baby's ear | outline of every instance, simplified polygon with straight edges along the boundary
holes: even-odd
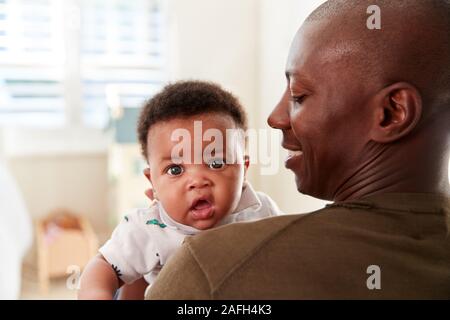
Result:
[[[248,169],[250,164],[250,159],[248,155],[245,155],[244,158],[244,175],[246,175]]]
[[[150,181],[151,184],[151,178],[150,167],[149,169],[148,167],[144,169],[143,172],[144,176]]]
[[[157,199],[156,192],[153,187],[153,185],[151,179],[151,173],[149,168],[145,168],[143,171],[143,173],[147,179],[148,179],[151,185],[152,185],[151,188],[145,190],[145,194],[149,199],[153,201],[153,200]]]

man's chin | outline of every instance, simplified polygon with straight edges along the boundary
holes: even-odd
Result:
[[[308,184],[305,180],[298,177],[298,175],[295,176],[295,181],[297,189],[298,192],[302,194],[316,198],[322,199],[323,195],[322,195],[317,192],[316,191],[315,193],[313,188],[311,188],[311,184]],[[316,190],[317,191],[317,187]]]
[[[304,184],[302,180],[301,180],[297,174],[295,176],[295,181],[297,189],[298,192],[303,194],[307,194],[305,188],[304,189]]]
[[[296,180],[297,191],[302,194],[322,200],[327,201],[333,201],[332,197],[331,196],[326,194],[323,190],[321,191],[317,188],[315,189],[308,187],[305,183],[300,181],[297,176],[296,177],[295,182]]]
[[[309,196],[307,188],[305,188],[305,185],[303,181],[296,175],[295,176],[295,184],[297,187],[297,191],[302,194]]]

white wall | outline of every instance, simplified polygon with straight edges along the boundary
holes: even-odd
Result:
[[[239,96],[243,104],[251,109],[255,109],[259,86],[258,79],[258,56],[259,0],[230,0],[224,1],[212,0],[172,0],[169,9],[172,41],[170,50],[172,70],[172,79],[198,79],[216,81]]]
[[[261,14],[259,70],[260,74],[259,91],[259,125],[267,127],[266,119],[278,101],[285,87],[286,83],[284,72],[291,41],[303,21],[315,7],[321,4],[325,0],[285,0],[281,1],[261,0]],[[280,168],[277,175],[260,177],[260,189],[271,195],[285,212],[291,213],[312,211],[322,207],[325,202],[314,198],[303,195],[297,192],[293,173],[284,168],[284,160],[287,154],[282,148],[279,157]]]
[[[108,231],[108,203],[107,199],[108,193],[107,158],[105,154],[90,154],[86,153],[78,155],[37,155],[11,158],[8,162],[10,170],[16,179],[25,200],[30,215],[34,218],[43,217],[56,208],[66,208],[88,217],[97,232],[103,232]]]

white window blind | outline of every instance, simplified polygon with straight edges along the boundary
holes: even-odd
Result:
[[[62,17],[60,1],[50,0],[0,0],[0,123],[32,123],[36,125],[45,125],[63,124],[64,120],[64,74],[63,67],[64,63],[63,36],[60,26]]]
[[[166,32],[162,1],[134,0],[114,0],[102,1],[82,0],[82,36],[81,51],[83,104],[84,102],[83,121],[92,125],[100,123],[104,114],[108,112],[107,107],[113,107],[111,100],[115,100],[123,108],[140,107],[142,103],[158,90],[166,79],[165,72],[165,36]]]
[[[67,125],[77,121],[87,126],[104,127],[108,122],[112,100],[124,107],[140,107],[145,100],[158,90],[166,79],[165,41],[166,29],[165,12],[162,0],[0,0],[0,123],[21,123],[46,126]]]

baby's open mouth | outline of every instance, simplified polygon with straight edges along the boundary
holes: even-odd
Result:
[[[195,201],[191,207],[190,210],[194,219],[197,220],[207,219],[211,217],[213,213],[213,206],[211,202],[205,199],[200,199]]]

